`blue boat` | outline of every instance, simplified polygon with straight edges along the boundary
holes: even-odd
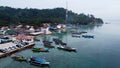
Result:
[[[49,66],[50,62],[48,62],[44,59],[36,57],[31,57],[29,61],[30,63],[30,64],[38,66]]]

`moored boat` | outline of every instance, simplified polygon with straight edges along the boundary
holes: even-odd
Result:
[[[87,33],[86,31],[82,31],[80,32],[72,32],[72,34],[78,34],[79,35]]]
[[[53,38],[53,40],[57,46],[58,45],[60,44],[64,46],[68,44],[66,42],[65,44],[62,40],[55,38]]]
[[[49,43],[44,43],[44,46],[50,48],[55,48],[55,46],[54,46]]]
[[[48,62],[44,59],[36,57],[31,57],[29,61],[30,63],[30,64],[38,66],[49,66],[50,62]]]
[[[43,42],[44,46],[50,48],[54,48],[56,46],[51,45],[52,42],[47,40],[43,40]]]
[[[57,38],[53,38],[53,40],[57,46],[58,45],[62,42],[61,40]]]
[[[86,31],[82,31],[80,32],[81,34],[88,33]]]
[[[34,41],[40,41],[40,39],[35,38]]]
[[[94,36],[92,35],[82,35],[82,37],[87,38],[94,38]]]
[[[19,55],[14,55],[14,54],[10,57],[13,59],[17,61],[26,61],[28,60],[24,57]]]
[[[32,51],[35,52],[49,52],[49,49],[47,48],[34,48],[36,47],[32,48]]]
[[[72,34],[72,37],[75,37],[80,38],[81,36],[80,35]]]
[[[74,48],[66,46],[58,46],[57,48],[62,50],[69,51],[75,51],[76,53],[76,48]]]

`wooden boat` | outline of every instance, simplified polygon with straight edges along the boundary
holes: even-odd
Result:
[[[62,42],[60,39],[54,38],[53,37],[53,40],[57,46],[58,45]]]
[[[35,38],[34,41],[40,41],[40,39]]]
[[[88,33],[86,31],[82,31],[80,32],[81,34]]]
[[[49,30],[52,31],[56,31],[57,29],[57,27],[56,26],[53,26],[49,27]]]
[[[82,31],[80,32],[72,32],[72,34],[76,34],[80,35],[88,32]]]
[[[14,55],[14,54],[10,57],[13,59],[17,61],[26,61],[28,60],[24,57],[19,55]]]
[[[75,37],[80,38],[80,35],[78,35],[72,34],[72,37]]]
[[[54,46],[49,43],[44,43],[44,46],[50,48],[55,48],[55,46]]]
[[[72,34],[82,34],[79,32],[72,32]]]
[[[52,48],[56,47],[50,44],[53,42],[50,41],[44,40],[43,42],[45,47]]]
[[[30,63],[30,64],[38,66],[49,66],[50,62],[48,62],[44,59],[35,57],[31,57],[29,61]]]
[[[58,45],[60,44],[63,45],[67,45],[67,43],[62,42],[62,40],[55,38],[53,38],[53,40],[57,46]]]
[[[62,50],[69,51],[75,51],[76,53],[76,48],[74,48],[66,46],[58,46],[57,48]]]
[[[87,38],[94,38],[94,36],[92,35],[82,35],[82,37]]]
[[[66,46],[68,44],[63,42],[62,42],[60,43],[62,46]]]
[[[34,48],[36,47],[32,48],[32,51],[35,52],[49,52],[49,49],[47,48]]]
[[[43,43],[54,43],[52,41],[44,40],[43,39]]]

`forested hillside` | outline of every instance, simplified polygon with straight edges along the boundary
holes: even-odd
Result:
[[[65,23],[66,17],[65,19],[66,13],[66,9],[62,8],[46,9],[40,9],[42,10],[38,9],[26,8],[25,9],[17,8],[5,7],[1,6],[0,9],[0,23],[1,27],[3,25],[18,24],[26,24],[37,25],[41,25],[43,23],[53,23],[51,24],[58,23]],[[98,18],[96,18],[92,15],[88,14],[89,15],[82,14],[84,13],[78,14],[71,11],[68,11],[68,15],[67,22],[70,23],[75,23],[75,24],[77,23],[85,25],[87,24],[102,23],[103,23],[102,19]]]

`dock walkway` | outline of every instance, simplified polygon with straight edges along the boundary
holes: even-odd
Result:
[[[15,49],[13,49],[5,53],[0,52],[0,58],[7,56],[11,54],[22,50],[30,47],[34,46],[34,43],[29,43],[29,44]],[[7,42],[9,43],[0,44],[0,49],[3,49],[8,48],[14,46],[15,46],[17,45],[11,42]]]

